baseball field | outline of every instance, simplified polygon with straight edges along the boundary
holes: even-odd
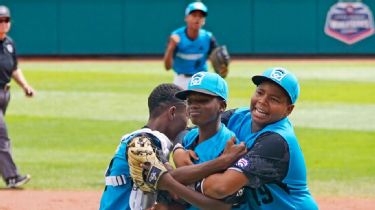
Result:
[[[20,65],[29,81],[37,91],[36,97],[31,99],[25,97],[19,87],[12,83],[12,97],[6,117],[9,134],[12,140],[14,157],[21,173],[31,173],[32,179],[23,190],[0,190],[0,210],[27,209],[97,209],[103,185],[104,172],[117,146],[122,135],[144,125],[147,119],[147,96],[157,84],[172,81],[173,73],[164,71],[161,60],[134,60],[130,61],[108,60],[57,61],[33,60],[21,60]],[[229,108],[249,106],[249,98],[256,87],[249,81],[252,75],[260,73],[268,67],[279,66],[285,67],[294,72],[300,80],[301,95],[291,116],[307,163],[309,187],[312,193],[317,199],[321,209],[374,209],[375,203],[375,60],[365,59],[357,59],[271,60],[234,60],[231,65],[231,70],[227,79],[230,91],[229,98]],[[1,181],[0,187],[6,187]]]

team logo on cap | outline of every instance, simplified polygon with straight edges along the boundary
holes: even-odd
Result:
[[[203,4],[195,3],[194,6],[196,10],[204,10],[204,8]]]
[[[279,68],[275,69],[271,72],[271,73],[270,77],[278,81],[281,81],[288,73],[285,69]]]
[[[192,86],[199,85],[200,85],[205,75],[204,73],[198,73],[194,75],[191,79],[190,85]]]

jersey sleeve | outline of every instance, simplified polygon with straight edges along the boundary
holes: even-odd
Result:
[[[183,140],[186,135],[192,128],[187,128],[185,129],[179,133],[175,139],[173,141],[174,146],[178,143],[183,144]]]
[[[232,110],[228,110],[222,113],[221,116],[221,121],[226,127],[228,124],[229,120],[234,113],[235,113],[236,109],[230,109]]]
[[[208,54],[209,56],[213,50],[214,49],[219,46],[218,45],[218,44],[215,37],[212,35],[210,39],[210,44]]]
[[[289,148],[287,143],[284,138],[280,135],[276,133],[272,132],[266,132],[256,139],[254,144],[247,153],[247,154],[238,160],[230,169],[239,171],[245,174],[249,181],[248,186],[252,188],[257,188],[264,184],[281,181],[286,175],[288,170],[289,162]]]
[[[18,58],[16,50],[16,47],[14,42],[13,39],[7,36],[4,42],[3,47],[6,47],[6,45],[10,45],[12,49],[12,51],[10,51],[10,54],[12,57],[13,62],[12,71],[16,71],[14,70],[18,69]]]

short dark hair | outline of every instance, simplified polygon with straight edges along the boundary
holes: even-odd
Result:
[[[181,104],[185,104],[184,100],[178,99],[175,95],[176,93],[183,90],[183,89],[178,86],[174,84],[168,83],[163,83],[165,84],[161,84],[154,88],[148,98],[148,102],[149,114],[150,118],[155,118],[159,116],[164,112],[166,108],[174,105]]]

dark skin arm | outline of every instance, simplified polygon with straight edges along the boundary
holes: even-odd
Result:
[[[221,156],[214,160],[202,164],[185,166],[178,168],[172,172],[172,176],[177,180],[185,184],[190,184],[202,179],[207,176],[203,184],[204,194],[216,199],[221,199],[238,191],[242,187],[248,183],[248,179],[243,173],[233,170],[226,170],[229,166],[217,171],[218,172],[225,170],[225,172],[221,173],[212,173],[211,169],[217,167],[221,167],[225,164],[220,160]],[[193,156],[189,153],[193,151],[180,149],[175,151],[175,157],[176,153],[180,162],[184,162],[186,163],[191,162]],[[196,176],[196,181],[187,180],[191,176]],[[202,174],[205,173],[202,178],[200,179],[197,176]],[[212,164],[212,166],[205,166],[206,163]],[[224,164],[220,166],[216,166],[216,164]],[[205,176],[207,174],[212,174]],[[215,161],[219,161],[218,163]]]
[[[161,177],[162,183],[159,180],[158,189],[162,189],[165,187],[171,193],[172,197],[178,196],[188,202],[203,209],[230,209],[232,205],[228,205],[223,202],[213,199],[209,198],[187,188],[188,191],[181,192],[187,194],[182,194],[178,190],[182,186],[176,186],[176,183],[172,183],[170,182],[176,182],[185,187],[184,185],[188,185],[200,180],[209,175],[226,169],[236,160],[241,156],[246,153],[246,148],[244,144],[239,144],[235,145],[235,137],[227,141],[226,147],[222,155],[216,159],[211,161],[200,164],[194,165],[184,166],[173,171],[169,170],[168,176],[173,175],[173,181],[169,178],[167,179],[170,181],[166,181],[167,177]],[[155,209],[177,209],[175,205],[174,207],[169,206],[161,205],[159,206],[155,206]],[[177,190],[173,189],[169,186],[163,186],[163,185],[171,184],[173,187],[177,187]],[[185,196],[193,196],[188,201]],[[178,205],[178,210],[182,207]],[[181,151],[185,151],[181,149]]]
[[[235,137],[227,141],[226,147],[222,155],[215,159],[210,161],[199,164],[191,165],[178,168],[171,172],[170,172],[174,179],[183,184],[188,185],[196,182],[212,174],[220,172],[226,169],[235,161],[240,157],[246,153],[246,148],[244,144],[245,143],[235,144]]]
[[[203,183],[203,191],[205,195],[219,199],[227,196],[237,191],[242,187],[246,185],[250,185],[254,187],[259,186],[262,184],[268,183],[276,181],[281,181],[286,175],[288,170],[290,153],[288,145],[281,135],[269,132],[263,134],[258,138],[253,146],[243,158],[248,161],[249,161],[252,167],[245,168],[237,167],[236,165],[222,173],[212,175],[205,179]]]
[[[204,194],[210,197],[217,199],[221,199],[236,192],[248,183],[248,178],[242,173],[235,170],[227,170],[223,173],[220,173],[214,174],[210,176],[205,179],[203,184]]]
[[[175,193],[181,197],[181,198],[190,203],[200,208],[200,209],[211,210],[213,209],[218,210],[229,210],[232,206],[224,203],[224,202],[217,200],[204,196],[200,193],[192,190],[183,185],[177,181],[168,173],[165,173],[160,179],[158,185],[158,189],[167,190]]]
[[[179,149],[177,149],[173,154],[173,160],[176,167],[177,168],[179,168],[183,166],[193,165],[194,164],[192,160],[192,159],[196,160],[200,160],[199,159],[196,154],[193,150],[185,150],[181,148]]]

